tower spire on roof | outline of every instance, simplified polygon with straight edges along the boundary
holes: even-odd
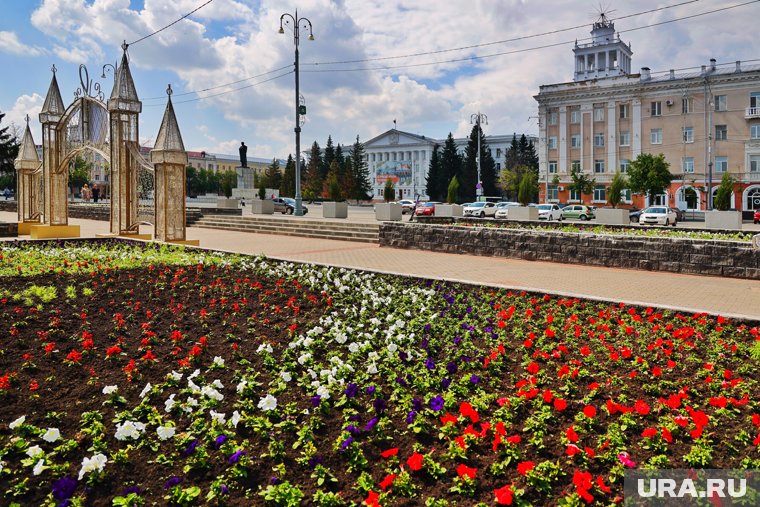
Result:
[[[153,151],[166,151],[185,152],[184,146],[176,117],[171,99],[172,91],[170,84],[166,91],[168,98],[167,104],[161,125],[158,133]]]
[[[53,74],[47,94],[40,113],[40,122],[43,123],[57,120],[53,117],[62,115],[65,109],[61,96],[60,90],[57,81],[56,74],[57,70],[54,64],[51,69]]]
[[[128,46],[125,41],[122,46],[123,53],[121,63],[117,71],[110,99],[114,99],[132,101],[139,101],[134,82],[130,71],[127,51]]]
[[[18,155],[16,159],[17,168],[20,164],[28,163],[32,163],[32,168],[36,168],[40,161],[29,125],[30,117],[26,114],[26,126],[20,145]]]

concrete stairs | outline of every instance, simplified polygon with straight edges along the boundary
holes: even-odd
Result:
[[[330,221],[322,221],[311,219],[300,219],[296,217],[271,218],[266,216],[239,216],[205,215],[193,220],[192,227],[223,229],[243,232],[284,235],[370,243],[379,243],[379,224]]]

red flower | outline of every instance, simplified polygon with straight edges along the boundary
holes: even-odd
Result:
[[[584,408],[583,412],[585,416],[589,418],[593,418],[596,414],[596,410],[594,406],[589,405]]]
[[[141,360],[146,361],[156,361],[156,357],[152,351],[151,350],[147,350],[147,351],[141,358]]]
[[[581,347],[580,352],[583,356],[587,356],[591,354],[591,351],[588,346],[585,345]]]
[[[566,436],[569,441],[574,443],[578,441],[578,436],[573,427],[574,426],[570,426],[566,431]]]
[[[650,428],[646,428],[642,433],[642,436],[646,438],[655,437],[658,433],[657,429],[652,427],[648,427]]]
[[[448,412],[447,411],[445,416],[440,417],[441,422],[444,426],[449,423],[455,424],[457,421],[457,417],[453,415]]]
[[[520,443],[521,439],[522,438],[518,435],[512,435],[514,436],[507,437],[506,440],[507,442],[512,444],[516,444]]]
[[[530,461],[526,461],[519,463],[517,466],[517,470],[520,475],[524,475],[528,473],[528,472],[535,467],[534,462]]]
[[[667,442],[672,443],[672,435],[670,431],[665,427],[663,427],[662,430],[662,436]]]
[[[528,372],[535,375],[539,372],[540,368],[538,364],[534,362],[531,362],[527,368]]]
[[[566,409],[567,404],[564,400],[559,398],[555,398],[553,404],[555,409],[559,411],[562,411]]]
[[[460,414],[465,417],[469,417],[472,422],[475,423],[479,421],[479,414],[473,409],[472,405],[468,402],[463,402],[460,406]]]
[[[758,413],[752,415],[752,423],[755,425],[760,427],[760,414],[756,414]]]
[[[399,450],[398,448],[391,448],[387,450],[382,452],[381,455],[384,458],[388,458],[397,455]]]
[[[576,487],[576,491],[582,499],[588,503],[592,502],[594,498],[588,492],[593,486],[591,473],[585,472],[575,471],[573,479],[573,483]]]
[[[80,362],[82,358],[82,354],[76,350],[72,350],[67,356],[66,358],[67,360],[73,362],[71,363],[76,363]]]
[[[674,422],[680,426],[682,427],[686,427],[689,423],[687,418],[683,416],[677,416],[675,417],[674,418]]]
[[[415,452],[408,458],[407,463],[413,471],[417,471],[421,469],[423,463],[424,455],[417,452]]]
[[[379,494],[375,492],[370,490],[367,497],[364,501],[364,503],[370,507],[380,507],[380,504],[378,502]]]
[[[478,468],[473,468],[469,467],[464,464],[460,464],[457,468],[457,473],[459,477],[467,477],[474,480]]]
[[[543,399],[545,403],[549,403],[552,401],[553,397],[553,393],[549,390],[548,389],[543,392]]]
[[[395,474],[388,474],[382,481],[380,484],[381,489],[384,490],[390,486],[392,484],[395,479],[397,475]]]
[[[656,367],[652,368],[652,375],[656,377],[658,377],[662,375],[662,371],[660,367]]]
[[[120,354],[122,350],[117,344],[113,346],[106,349],[106,356],[110,358],[110,357]]]
[[[598,475],[596,479],[596,484],[599,488],[602,491],[606,493],[611,493],[611,489],[607,486],[605,484],[601,475]]]
[[[566,453],[567,455],[572,457],[581,452],[580,448],[574,444],[570,444],[567,446]]]
[[[505,487],[493,490],[496,498],[496,502],[501,505],[511,505],[513,500],[513,492],[510,485],[503,486]]]
[[[650,407],[642,400],[637,400],[634,405],[634,408],[637,413],[641,415],[647,415],[650,411]]]

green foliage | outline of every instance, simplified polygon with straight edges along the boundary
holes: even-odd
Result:
[[[460,185],[458,179],[456,175],[454,175],[449,183],[447,193],[447,203],[451,204],[455,203]]]
[[[384,186],[383,195],[385,202],[389,202],[395,200],[395,188],[393,180],[387,179]]]
[[[287,481],[284,481],[276,485],[270,485],[264,490],[259,493],[265,500],[268,504],[281,507],[299,507],[304,496],[303,492],[296,486]]]
[[[595,179],[588,176],[579,169],[573,168],[571,171],[571,175],[572,183],[568,185],[569,189],[579,192],[580,195],[592,193],[595,183]]]
[[[295,168],[296,170],[295,162],[291,155],[288,156],[283,176],[279,186],[279,193],[281,197],[295,197]]]
[[[74,160],[70,165],[69,169],[68,182],[69,187],[73,190],[79,189],[90,180],[90,174],[93,164],[77,154]]]
[[[266,188],[279,189],[283,179],[282,171],[281,171],[279,162],[277,159],[273,159],[271,164],[267,168],[264,174],[263,178],[264,182],[260,184]]]
[[[729,172],[725,172],[721,180],[721,183],[717,191],[714,202],[714,208],[721,211],[725,211],[729,210],[731,203],[731,198],[735,181]]]
[[[426,179],[426,192],[430,199],[434,201],[439,201],[443,199],[443,193],[445,185],[445,181],[442,180],[443,173],[442,162],[440,154],[440,145],[435,144],[431,156]]]
[[[358,200],[366,200],[372,198],[372,188],[367,161],[365,159],[364,145],[360,141],[357,134],[356,141],[352,146],[349,152],[349,158],[351,161],[350,170],[352,173],[353,184],[351,197]]]
[[[4,174],[10,176],[15,179],[15,175],[16,173],[14,163],[15,158],[18,156],[19,146],[19,141],[16,136],[15,132],[9,132],[9,127],[0,128],[0,174]],[[5,115],[4,113],[0,113],[0,125]]]
[[[527,206],[535,197],[538,191],[538,186],[535,173],[531,171],[523,174],[518,191],[518,200],[523,206]]]
[[[626,178],[617,170],[612,181],[608,190],[608,203],[614,208],[621,202],[622,198],[622,191],[627,187],[628,183]]]
[[[668,163],[663,154],[655,155],[645,153],[641,153],[635,160],[631,161],[628,172],[628,178],[631,191],[638,193],[643,193],[649,196],[650,202],[654,202],[655,196],[664,193],[665,189],[669,186],[674,176],[670,172]]]
[[[316,141],[313,142],[310,153],[305,175],[302,176],[305,183],[304,195],[310,198],[314,198],[320,195],[322,191],[323,179],[321,172],[322,164],[323,164],[320,146]]]
[[[230,198],[232,194],[232,189],[237,187],[237,173],[233,170],[226,171],[219,172],[220,189],[225,197]]]
[[[441,187],[441,197],[446,196],[446,187],[454,176],[457,176],[461,174],[463,161],[461,156],[458,151],[457,146],[451,133],[450,133],[446,140],[441,156],[441,180],[444,186]]]
[[[332,201],[342,201],[342,194],[339,180],[340,178],[340,168],[337,159],[333,159],[331,163],[330,168],[325,181],[325,187],[323,194],[327,196]]]

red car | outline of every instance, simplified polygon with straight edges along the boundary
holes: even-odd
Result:
[[[754,212],[753,219],[754,224],[756,224],[760,223],[760,210],[758,210]]]
[[[433,216],[435,213],[435,202],[424,202],[419,204],[416,209],[416,216]]]

